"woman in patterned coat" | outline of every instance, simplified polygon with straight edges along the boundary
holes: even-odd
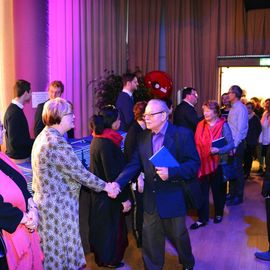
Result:
[[[79,232],[79,225],[78,202],[81,185],[86,186],[98,192],[112,192],[111,185],[106,183],[93,174],[86,170],[63,136],[67,131],[74,127],[74,114],[72,109],[72,105],[62,98],[56,98],[45,103],[42,116],[44,122],[46,126],[36,139],[33,146],[32,155],[33,183],[34,199],[39,209],[40,219],[39,231],[41,239],[41,245],[45,256],[44,263],[44,270],[51,270],[63,269],[68,270],[77,270],[83,268],[86,264]]]

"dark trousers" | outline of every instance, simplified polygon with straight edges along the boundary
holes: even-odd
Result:
[[[247,176],[251,175],[250,174],[251,169],[253,160],[254,155],[255,157],[256,145],[251,145],[247,144],[246,147],[244,154],[244,174]]]
[[[222,169],[220,165],[219,165],[216,171],[212,173],[209,175],[201,177],[200,182],[201,189],[203,198],[203,202],[201,207],[198,211],[199,221],[202,222],[208,222],[209,218],[209,192],[211,186],[212,193],[213,199],[215,212],[215,216],[223,216],[224,207],[225,203],[226,189],[226,183],[223,182],[222,171]]]
[[[133,200],[132,219],[132,225],[133,233],[137,243],[137,246],[140,247],[142,243],[142,237],[143,217],[143,194],[138,192],[137,190],[133,190],[131,187],[131,192]]]
[[[242,162],[243,164],[243,159],[245,147],[245,143],[243,142],[241,142],[238,146],[236,150],[235,156],[236,164],[236,168],[237,178],[229,182],[229,193],[230,191],[231,198],[238,197],[239,199],[243,200],[244,190],[245,180],[244,176],[243,167]]]
[[[0,270],[8,270],[8,265],[7,264],[6,257],[1,257],[0,260]]]
[[[194,266],[195,262],[192,252],[190,240],[188,232],[186,227],[185,220],[185,216],[172,218],[163,219],[159,216],[157,212],[150,214],[144,212],[143,232],[142,247],[142,252],[145,269],[150,270],[155,270],[162,269],[164,264],[165,250],[165,236],[169,239],[176,249],[178,254],[179,262],[187,268],[191,268]]]

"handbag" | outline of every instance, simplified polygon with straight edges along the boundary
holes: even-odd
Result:
[[[228,156],[228,160],[222,163],[221,164],[222,168],[223,180],[224,182],[236,179],[237,177],[237,171],[236,160],[234,156]]]
[[[200,184],[197,178],[195,178],[187,181],[183,180],[180,181],[180,182],[182,186],[185,202],[187,209],[195,209],[199,210],[202,205],[203,200],[202,199],[202,194]]]

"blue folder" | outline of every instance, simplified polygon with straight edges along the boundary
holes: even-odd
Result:
[[[222,137],[216,140],[212,141],[212,147],[220,148],[224,147],[227,143],[225,137]]]
[[[155,167],[178,167],[180,166],[178,162],[170,152],[165,146],[162,146],[154,155],[149,158],[149,159]]]

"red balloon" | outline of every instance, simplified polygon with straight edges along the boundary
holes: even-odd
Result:
[[[170,76],[166,73],[162,71],[151,71],[145,75],[145,84],[147,88],[151,89],[151,90],[156,97],[161,98],[169,98],[172,92],[173,85]]]

